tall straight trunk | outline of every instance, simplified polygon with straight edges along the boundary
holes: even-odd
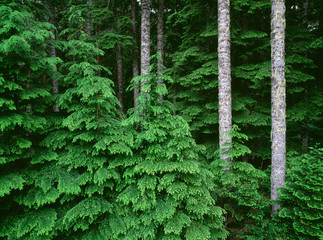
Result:
[[[149,61],[150,55],[150,0],[142,0],[141,3],[142,14],[141,19],[141,75],[143,76],[148,74],[149,73],[150,59]],[[146,84],[147,79],[143,78],[142,77],[141,84],[141,94],[143,95],[148,92],[144,89],[144,85]]]
[[[157,50],[160,54],[161,55],[159,59],[158,57],[158,62],[157,71],[159,76],[161,75],[163,71],[164,57],[164,46],[163,48],[164,42],[164,35],[163,31],[164,25],[163,18],[164,4],[164,0],[159,0],[158,12],[157,19]],[[162,78],[158,78],[158,85],[163,84],[163,80]],[[159,99],[161,102],[163,99],[163,95],[161,95]]]
[[[58,94],[59,92],[57,77],[57,67],[55,63],[54,66],[52,77],[52,93],[54,94]],[[55,26],[56,22],[55,19],[56,11],[54,6],[51,6],[51,12],[50,23]],[[51,56],[52,58],[56,58],[57,54],[56,53],[56,48],[54,44],[51,44]],[[54,37],[50,37],[53,42],[55,39],[55,32],[54,28],[49,29]],[[55,103],[53,107],[53,111],[55,112],[59,112],[60,110],[56,103]]]
[[[306,151],[308,148],[308,141],[309,137],[308,132],[308,119],[306,115],[303,123],[301,127],[300,126],[301,142],[303,147]],[[308,31],[308,8],[309,4],[308,0],[304,0],[303,5],[303,27],[305,31]],[[307,105],[308,99],[308,86],[306,82],[304,85],[304,100]],[[307,58],[307,52],[306,50],[305,55]]]
[[[230,0],[218,0],[218,70],[219,74],[218,79],[219,103],[219,139],[220,155],[220,159],[224,160],[226,165],[224,169],[226,171],[231,168],[231,159],[228,153],[231,147],[232,143],[231,133],[232,125],[231,95],[231,72],[230,49]]]
[[[138,59],[138,53],[137,49],[138,43],[137,36],[137,32],[136,13],[136,4],[137,4],[136,0],[131,0],[131,8],[132,26],[132,34],[134,41],[133,56],[132,60],[133,74],[133,78],[139,76]],[[139,95],[139,88],[135,83],[134,86],[134,108],[137,108],[137,99]]]
[[[123,97],[123,67],[121,55],[121,49],[119,44],[117,44],[116,47],[116,57],[117,69],[117,73],[118,91],[118,99],[120,103],[120,110],[123,114],[124,113],[124,109],[123,102],[124,104]]]
[[[89,13],[88,12],[87,19],[87,33],[89,37],[91,34],[91,21],[92,15]],[[87,6],[88,4],[90,8],[91,2],[91,0],[87,0]]]
[[[285,41],[284,43],[285,35],[285,0],[271,0],[271,5],[272,9],[271,14],[271,100],[272,136],[272,155],[271,186],[271,199],[276,201],[279,197],[277,190],[278,189],[283,187],[285,182],[286,166],[286,120],[285,116],[286,108],[286,102],[285,87],[286,83],[285,78]],[[280,203],[275,202],[272,207],[272,213],[277,215],[277,212],[280,208]]]

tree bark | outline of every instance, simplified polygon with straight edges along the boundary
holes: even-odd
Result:
[[[271,200],[278,200],[279,196],[277,189],[282,188],[285,182],[286,166],[286,120],[285,116],[286,108],[286,102],[285,87],[286,83],[285,78],[285,22],[286,24],[285,15],[285,0],[271,0],[271,5],[272,9],[271,14],[271,103],[272,111],[271,109],[272,127],[272,156],[271,187]],[[276,215],[281,205],[276,201],[272,207],[272,213]]]
[[[158,63],[157,70],[159,76],[161,75],[163,71],[164,59],[164,47],[163,49],[164,41],[164,35],[163,31],[164,25],[163,18],[164,4],[164,0],[159,0],[158,10],[157,21],[157,50],[160,54],[160,58],[158,58],[157,65]],[[160,85],[164,82],[162,78],[158,78],[158,85]],[[161,95],[159,99],[159,101],[162,101],[163,99],[163,95]]]
[[[218,0],[218,68],[219,74],[218,78],[219,104],[219,139],[220,155],[220,159],[224,160],[226,165],[224,169],[226,171],[231,168],[231,159],[228,152],[231,148],[232,142],[231,134],[232,126],[231,94],[231,71],[230,48],[230,0]]]
[[[137,32],[136,13],[136,4],[137,4],[136,0],[131,0],[131,7],[132,25],[132,35],[134,40],[133,57],[132,61],[133,73],[133,78],[139,76],[138,61],[138,53],[137,48],[138,44],[137,37]],[[137,108],[137,99],[139,95],[139,88],[135,83],[134,86],[134,108]]]
[[[305,151],[306,150],[308,149],[308,138],[309,140],[308,131],[308,119],[306,115],[300,131],[302,145]],[[309,6],[308,0],[304,0],[303,5],[303,27],[305,31],[308,31],[308,4]],[[304,85],[304,99],[305,103],[308,103],[308,87],[306,82]],[[305,51],[305,55],[307,58],[307,51]]]
[[[91,16],[90,11],[87,16],[87,35],[90,36],[91,36],[91,22],[92,14]],[[91,0],[87,0],[87,4],[90,8],[91,2]]]
[[[149,73],[150,59],[149,61],[150,55],[150,0],[142,0],[141,3],[142,14],[141,19],[141,75],[144,76],[148,74]],[[141,94],[144,95],[148,92],[144,88],[145,83],[146,85],[147,79],[143,78],[142,78],[141,83]]]
[[[54,94],[58,94],[59,92],[57,77],[57,67],[55,63],[54,66],[52,77],[52,93]],[[55,26],[56,22],[55,19],[56,11],[54,6],[51,6],[51,12],[50,23]],[[54,44],[51,44],[51,56],[52,58],[56,58],[57,54],[56,53],[56,48]],[[60,112],[60,110],[56,103],[55,103],[53,107],[53,111],[56,112]],[[55,31],[52,27],[50,30],[53,36],[55,36]],[[50,37],[51,40],[54,41],[55,37]]]
[[[118,99],[120,103],[120,110],[123,114],[124,113],[124,109],[123,92],[123,67],[121,55],[121,49],[119,44],[117,44],[116,47],[116,55],[117,69],[117,73],[118,91]]]

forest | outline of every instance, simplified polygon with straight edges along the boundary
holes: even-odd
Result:
[[[219,239],[238,240],[323,240],[323,0],[46,0],[0,0],[0,239],[15,240],[215,240]]]

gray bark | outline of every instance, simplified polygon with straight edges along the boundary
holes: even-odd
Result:
[[[272,111],[271,109],[272,127],[272,159],[271,182],[271,200],[277,200],[279,196],[277,189],[284,187],[286,171],[286,120],[285,116],[286,110],[286,102],[285,87],[286,83],[285,78],[285,41],[284,43],[285,35],[285,0],[271,0],[272,11],[271,12],[271,103]],[[272,207],[272,213],[276,215],[280,207],[280,203],[275,202]]]
[[[149,72],[148,72],[150,64],[150,59],[149,61],[150,55],[150,0],[142,0],[141,3],[142,14],[141,19],[141,75],[143,76],[148,75]],[[141,81],[141,94],[144,95],[148,91],[143,89],[143,87],[146,83],[147,81],[144,77]]]
[[[52,75],[52,92],[53,94],[57,94],[59,93],[59,89],[57,77],[57,67],[55,63]],[[55,17],[56,13],[55,8],[54,6],[51,6],[51,14],[50,23],[55,26]],[[54,44],[51,44],[51,56],[52,58],[56,58],[57,54],[56,53],[56,48]],[[53,107],[53,111],[56,112],[60,112],[60,110],[56,103],[55,103]],[[55,31],[52,27],[50,30],[53,36],[55,36]],[[53,42],[54,38],[52,37],[50,37]]]
[[[118,91],[118,99],[120,103],[120,110],[123,114],[124,113],[123,98],[123,67],[121,55],[121,49],[119,44],[117,44],[116,47],[116,55],[117,69],[117,73]]]
[[[164,0],[159,0],[158,12],[157,19],[157,50],[160,54],[161,55],[157,62],[158,65],[157,70],[159,76],[161,75],[163,71],[164,59],[164,46],[163,48],[164,42],[164,35],[163,31],[164,25],[163,18],[164,4]],[[162,78],[158,78],[158,85],[163,84],[163,82],[164,82]],[[159,99],[159,101],[162,101],[163,99],[163,95],[161,95]]]
[[[133,66],[133,78],[139,76],[138,61],[138,52],[136,48],[138,45],[137,36],[137,32],[136,13],[136,4],[137,4],[136,0],[131,0],[131,4],[132,30],[132,35],[134,40],[133,57],[132,68]],[[137,99],[139,96],[139,90],[138,86],[134,85],[134,108],[137,108]]]
[[[92,16],[89,12],[88,14],[87,19],[87,35],[90,36],[91,36],[91,20]],[[87,6],[88,4],[90,8],[91,2],[91,0],[87,0]]]
[[[218,68],[219,74],[218,78],[219,102],[219,136],[220,158],[225,161],[226,167],[223,169],[226,171],[230,169],[231,165],[231,159],[228,153],[231,147],[232,143],[231,133],[232,125],[231,95],[231,71],[230,48],[230,0],[218,0]]]

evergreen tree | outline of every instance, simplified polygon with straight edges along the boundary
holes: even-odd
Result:
[[[159,101],[160,95],[167,95],[165,84],[158,83],[159,77],[169,81],[169,76],[157,74],[157,68],[155,63],[149,70],[149,75],[140,76],[146,79],[147,92],[138,98],[138,109],[132,112],[124,124],[130,125],[137,130],[133,149],[134,155],[130,158],[125,158],[116,164],[124,166],[123,178],[125,185],[124,189],[118,197],[118,201],[124,206],[124,224],[126,231],[120,235],[119,239],[225,239],[227,233],[223,225],[223,209],[214,205],[214,200],[209,192],[214,186],[212,173],[206,169],[205,163],[198,158],[201,150],[192,138],[188,126],[180,116],[172,115],[172,104],[168,101]]]
[[[271,26],[272,30],[271,37],[272,61],[271,64],[272,88],[271,92],[272,114],[272,149],[271,182],[271,199],[275,201],[279,197],[277,189],[283,187],[285,182],[286,166],[286,99],[285,88],[286,84],[285,75],[285,26],[286,22],[285,15],[285,0],[280,1],[274,0],[276,1],[271,1],[272,5],[271,22]],[[273,205],[272,212],[276,214],[280,206],[276,201]]]
[[[282,228],[285,232],[286,236],[293,239],[318,239],[323,237],[323,203],[322,185],[323,179],[323,148],[311,148],[308,153],[292,159],[291,163],[291,167],[288,173],[285,188],[280,189],[280,199],[284,205],[279,213],[278,220],[283,227]]]
[[[231,146],[232,140],[230,136],[232,125],[231,97],[231,67],[230,44],[230,4],[229,0],[218,0],[218,69],[219,105],[219,134],[220,158],[228,162],[225,168],[227,171],[230,167],[230,157],[228,156],[228,152]]]

